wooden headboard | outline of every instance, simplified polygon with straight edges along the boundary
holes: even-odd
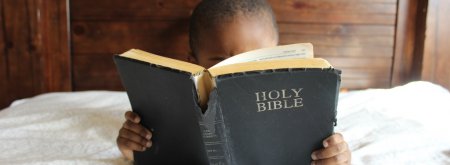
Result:
[[[342,87],[352,89],[390,87],[391,81],[394,52],[397,9],[397,0],[374,0],[351,1],[322,0],[318,1],[302,0],[270,0],[278,20],[280,35],[280,44],[307,42],[313,43],[316,57],[321,57],[330,61],[335,67],[343,70]],[[131,48],[137,48],[163,55],[166,55],[180,59],[186,59],[189,51],[188,42],[188,25],[190,13],[199,0],[188,1],[184,0],[163,1],[153,0],[136,0],[132,2],[120,0],[101,0],[97,1],[83,0],[71,1],[70,7],[72,47],[73,89],[78,90],[106,89],[111,90],[121,90],[121,85],[111,58],[113,53],[121,53]]]
[[[104,90],[123,90],[111,56],[132,48],[136,48],[180,59],[186,59],[189,51],[188,40],[188,28],[189,16],[199,0],[135,0],[131,1],[119,0],[34,0],[30,1],[24,0],[11,1],[7,0],[0,0],[0,8],[2,27],[0,31],[0,49],[6,50],[0,53],[0,78],[5,78],[0,83],[0,108],[19,98],[29,97],[41,93],[57,91]],[[419,78],[421,70],[420,66],[423,49],[423,36],[426,13],[420,12],[428,6],[419,0],[404,1],[393,0],[269,0],[276,14],[280,32],[280,44],[310,42],[314,45],[315,56],[324,58],[343,71],[342,87],[350,89],[385,88]]]

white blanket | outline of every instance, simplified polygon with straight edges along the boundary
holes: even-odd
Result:
[[[10,107],[0,111],[0,164],[123,164],[132,164],[123,158],[115,143],[115,139],[119,129],[124,120],[123,113],[130,108],[127,96],[124,92],[90,91],[88,92],[53,93],[40,95],[29,99],[17,101]],[[415,82],[407,85],[391,89],[372,89],[341,94],[338,109],[338,125],[335,130],[342,133],[349,144],[352,151],[352,158],[353,164],[450,164],[450,93],[442,87],[427,82]]]

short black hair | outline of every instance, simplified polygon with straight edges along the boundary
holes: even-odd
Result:
[[[214,26],[222,22],[232,20],[234,16],[238,14],[242,14],[245,16],[257,16],[261,17],[266,21],[271,21],[276,32],[276,40],[278,40],[278,28],[276,20],[274,14],[270,5],[266,0],[202,0],[196,7],[193,12],[190,20],[189,31],[189,43],[192,53],[196,58],[197,54],[198,36],[200,28],[209,28]]]

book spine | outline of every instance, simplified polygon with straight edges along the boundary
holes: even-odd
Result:
[[[216,91],[212,91],[210,97],[208,105],[208,109],[202,117],[199,123],[202,134],[203,139],[205,148],[209,161],[209,165],[226,165],[230,164],[229,161],[225,136],[224,122],[221,110],[216,98],[217,98]]]

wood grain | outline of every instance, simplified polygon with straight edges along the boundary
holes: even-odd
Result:
[[[71,77],[69,41],[68,36],[67,6],[66,1],[56,0],[15,0],[17,1],[2,0],[0,8],[2,26],[0,43],[2,52],[0,54],[1,59],[0,64],[1,91],[0,96],[1,101],[0,108],[7,106],[14,100],[33,96],[42,93],[56,91],[67,91],[71,90]]]
[[[177,20],[180,18],[188,18],[190,15],[193,9],[200,0],[174,0],[170,1],[156,0],[134,0],[131,4],[129,1],[117,0],[99,0],[95,1],[83,0],[78,0],[76,1],[71,1],[71,11],[72,20]]]
[[[342,35],[375,36],[393,36],[395,33],[395,27],[387,25],[366,25],[344,24],[329,24],[331,23],[324,24],[302,23],[278,23],[280,33],[289,34],[305,34],[328,35]]]
[[[16,98],[20,98],[29,97],[36,93],[35,86],[37,86],[41,83],[34,77],[34,54],[30,50],[30,25],[29,27],[30,18],[27,11],[28,5],[28,1],[24,0],[10,1],[7,0],[2,2],[4,27],[4,36],[6,44],[5,55],[6,57],[5,62],[7,66],[6,73],[6,77],[2,81],[6,82],[7,93],[1,93],[3,100],[4,98],[7,105]]]
[[[364,45],[351,47],[335,46],[330,46],[314,45],[314,52],[315,56],[327,56],[348,57],[392,57],[393,55],[393,47],[389,46],[368,46]]]
[[[115,69],[111,59],[111,55],[123,52],[131,48],[136,48],[162,55],[183,60],[186,59],[189,51],[187,30],[190,13],[199,0],[186,1],[176,0],[177,4],[166,1],[151,1],[137,0],[132,3],[115,0],[111,1],[101,0],[95,2],[79,0],[80,1],[71,1],[73,64],[74,90],[97,89],[121,89]],[[374,86],[372,87],[386,87],[391,75],[394,41],[397,0],[318,0],[314,1],[300,0],[270,0],[279,21],[280,39],[280,44],[286,44],[302,42],[312,42],[315,47],[315,53],[317,57],[324,57],[330,60],[337,68],[342,68],[344,72],[343,77],[348,81],[349,89],[353,84],[357,88]]]
[[[429,81],[434,82],[443,86],[450,90],[450,49],[449,45],[450,41],[450,24],[447,17],[450,13],[450,1],[442,0],[430,0],[428,7],[427,24],[426,35],[424,53],[422,73],[422,79]]]
[[[281,33],[280,36],[280,44],[286,44],[300,42],[309,42],[314,45],[321,46],[360,46],[364,45],[377,46],[384,46],[393,47],[394,43],[394,39],[393,36],[350,36],[328,35],[305,35],[285,34]]]
[[[106,22],[81,22],[75,21],[72,25],[73,32],[72,35],[73,51],[74,55],[90,53],[105,54],[115,54],[122,53],[132,48],[142,49],[154,53],[173,57],[173,54],[183,54],[187,55],[189,51],[188,40],[188,20],[183,20],[181,21],[154,21],[145,23],[143,22],[126,21]]]
[[[32,42],[36,55],[39,59],[37,62],[41,70],[37,76],[41,77],[42,84],[38,93],[58,91],[72,91],[71,68],[70,38],[68,14],[68,0],[35,0],[35,10],[30,10],[34,17],[35,22],[30,26],[36,28],[36,29],[32,37],[33,38]],[[41,19],[43,20],[36,20]]]
[[[4,6],[3,1],[5,0],[0,0],[0,109],[6,107],[9,103],[11,99],[8,97],[11,95],[5,95],[10,92],[8,92],[7,83],[8,85],[8,67],[7,63],[8,59],[7,57],[6,46],[5,25],[4,14],[3,15]]]
[[[396,3],[378,3],[374,2],[354,1],[350,1],[314,0],[313,1],[309,0],[288,0],[282,1],[276,0],[272,0],[271,3],[274,10],[279,12],[288,13],[294,13],[298,11],[306,13],[324,13],[343,14],[347,13],[360,14],[386,14],[386,15],[390,14],[392,15],[396,13]]]
[[[393,76],[391,84],[394,86],[397,85],[401,85],[409,81],[412,73],[413,63],[414,49],[415,43],[416,19],[418,4],[418,0],[413,0],[409,1],[399,1],[398,11],[397,18],[397,25],[395,38],[396,38],[395,54],[392,72]]]
[[[320,23],[346,23],[369,24],[380,24],[395,25],[395,20],[396,4],[391,1],[357,1],[353,0],[345,1],[333,1],[329,0],[325,1],[308,1],[304,0],[290,1],[270,0],[277,17],[280,22],[297,22]],[[180,1],[182,0],[171,1],[153,0],[154,1],[140,0],[136,0],[131,3],[124,1],[115,0],[111,1],[101,0],[93,1],[79,0],[77,1],[71,1],[71,11],[72,20],[139,20],[143,21],[162,20],[177,20],[181,18],[188,18],[193,9],[199,0]]]

